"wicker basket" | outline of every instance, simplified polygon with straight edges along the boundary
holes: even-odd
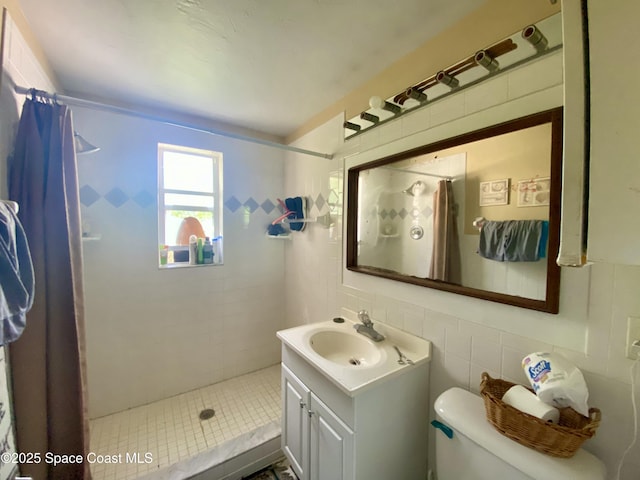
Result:
[[[589,408],[589,418],[582,416],[571,408],[560,409],[560,419],[558,424],[547,423],[540,419],[525,413],[503,402],[501,397],[515,384],[501,379],[493,379],[484,371],[480,387],[480,393],[484,400],[487,419],[499,432],[521,444],[552,456],[565,458],[572,457],[580,447],[582,443],[593,436],[600,422],[601,416],[600,410],[596,408]]]

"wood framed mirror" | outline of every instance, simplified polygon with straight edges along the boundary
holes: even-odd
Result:
[[[556,263],[559,243],[562,158],[562,106],[471,132],[358,165],[348,170],[346,268],[351,271],[555,314],[559,307],[560,269]]]

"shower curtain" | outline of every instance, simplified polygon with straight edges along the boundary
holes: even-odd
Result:
[[[65,106],[46,100],[33,91],[31,98],[25,101],[18,129],[13,157],[9,163],[9,197],[20,204],[19,216],[30,245],[35,277],[35,296],[32,310],[27,315],[26,327],[21,338],[10,345],[10,355],[18,451],[40,453],[42,462],[21,465],[21,473],[37,479],[90,479],[87,462],[79,464],[65,463],[55,467],[44,461],[45,452],[86,457],[89,441],[86,390],[81,240],[78,182],[71,111]]]
[[[429,278],[456,284],[461,284],[461,265],[459,241],[454,210],[455,205],[451,181],[445,180],[439,180],[437,189],[434,194],[433,223],[434,231],[433,248]]]

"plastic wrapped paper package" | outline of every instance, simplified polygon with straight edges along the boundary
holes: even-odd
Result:
[[[522,364],[525,374],[538,398],[546,404],[559,408],[570,407],[585,417],[589,416],[587,400],[589,396],[587,386],[581,371],[567,359],[556,353],[538,352],[527,355],[523,360]]]

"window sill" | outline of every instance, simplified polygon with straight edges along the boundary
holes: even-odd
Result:
[[[186,262],[177,262],[179,263],[174,263],[163,265],[158,265],[159,270],[166,270],[177,269],[190,268],[207,267],[211,267],[222,266],[224,265],[219,263],[203,264],[197,264],[193,265]]]

